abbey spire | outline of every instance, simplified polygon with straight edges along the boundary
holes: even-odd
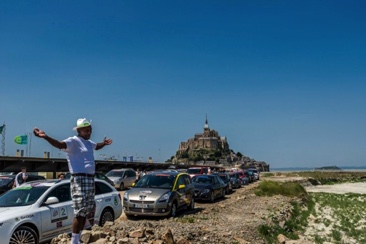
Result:
[[[205,122],[204,129],[205,130],[209,129],[208,122],[207,114],[206,113],[206,118]]]

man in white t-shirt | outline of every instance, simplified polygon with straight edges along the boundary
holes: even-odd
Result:
[[[13,188],[16,187],[17,187],[21,184],[25,182],[28,178],[27,174],[26,173],[26,167],[22,167],[20,172],[15,176],[14,181]]]
[[[73,129],[77,131],[77,136],[70,137],[62,141],[59,141],[50,137],[43,131],[37,128],[34,129],[34,135],[38,137],[43,138],[53,146],[66,152],[69,170],[71,174],[70,184],[74,212],[76,216],[73,221],[72,230],[72,236],[71,243],[74,244],[79,243],[80,237],[80,233],[84,228],[87,218],[92,224],[95,210],[95,188],[94,179],[95,171],[94,150],[98,150],[112,143],[112,140],[105,137],[103,141],[99,143],[96,143],[90,140],[92,129],[91,123],[85,119],[77,119],[77,126]]]

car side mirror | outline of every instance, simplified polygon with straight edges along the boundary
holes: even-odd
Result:
[[[186,186],[184,184],[180,184],[182,185],[179,185],[179,189],[184,189]]]
[[[46,205],[55,204],[55,203],[59,203],[59,199],[56,197],[50,197],[46,200],[47,201],[43,203]]]

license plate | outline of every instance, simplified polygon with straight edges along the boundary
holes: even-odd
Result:
[[[134,204],[134,208],[149,208],[149,205],[147,204]]]

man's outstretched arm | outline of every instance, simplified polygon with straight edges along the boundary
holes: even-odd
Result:
[[[59,149],[65,149],[67,148],[67,144],[65,142],[61,141],[59,141],[53,138],[48,136],[45,132],[37,128],[36,127],[33,131],[34,135],[38,137],[42,138],[49,142],[51,145]]]
[[[106,139],[108,138],[104,137],[103,142],[97,143],[96,149],[94,150],[98,150],[103,148],[104,146],[112,144],[112,140],[110,139]]]

